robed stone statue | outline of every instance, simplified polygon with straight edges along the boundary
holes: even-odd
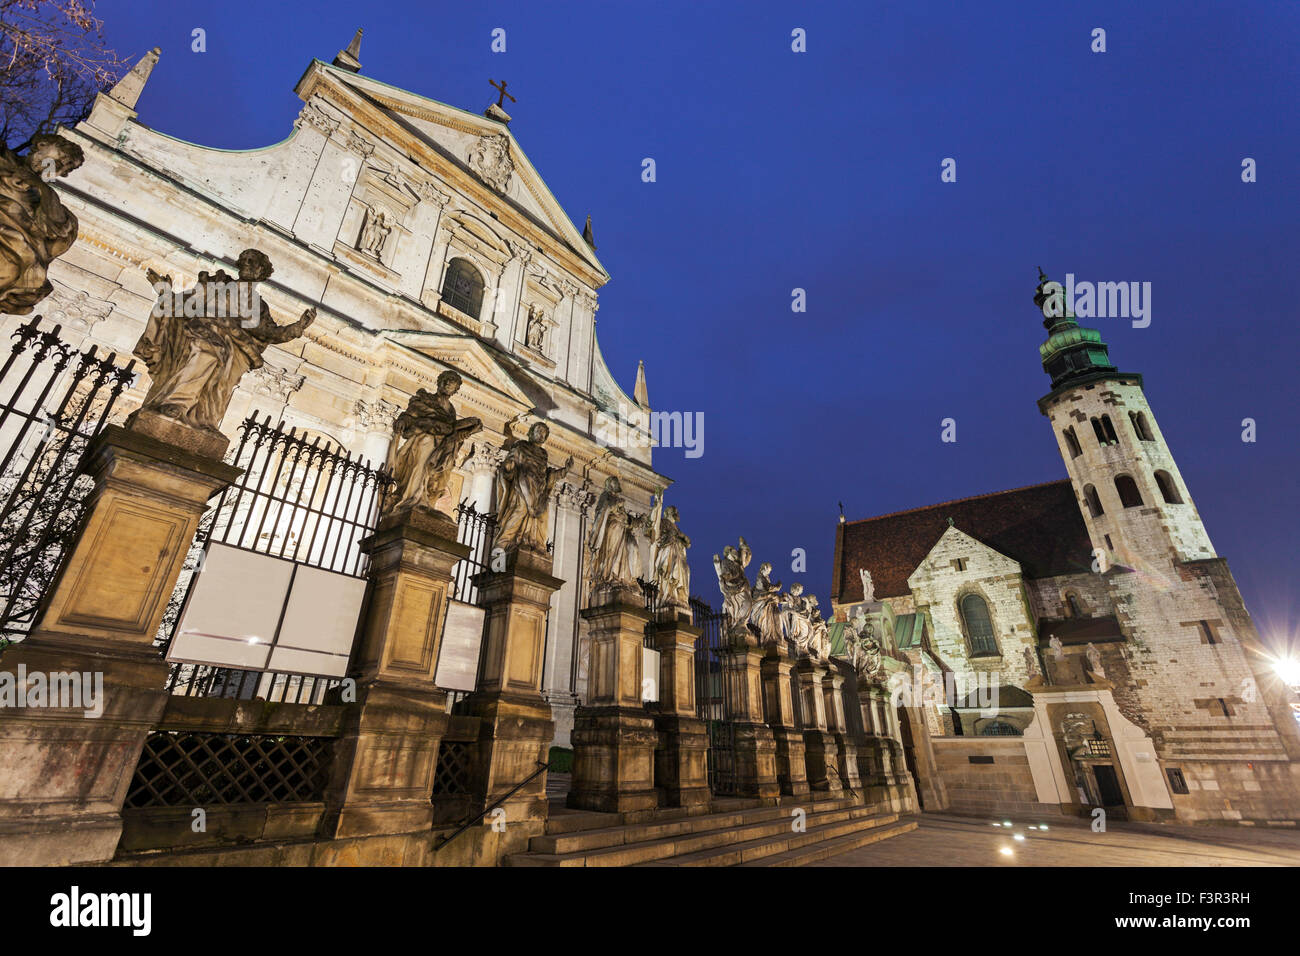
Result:
[[[605,482],[603,490],[596,503],[592,529],[588,538],[588,549],[590,553],[590,572],[594,600],[601,591],[611,592],[625,590],[636,593],[641,572],[640,551],[635,529],[642,523],[642,517],[628,511],[619,479],[611,475]]]
[[[298,321],[281,326],[273,322],[268,305],[256,295],[256,285],[274,272],[268,257],[256,249],[246,249],[238,256],[238,279],[234,279],[222,270],[213,275],[201,273],[195,288],[178,294],[173,291],[171,278],[148,270],[148,278],[158,292],[158,299],[133,353],[147,364],[153,382],[140,408],[203,430],[217,431],[235,390],[244,374],[263,365],[262,354],[269,345],[286,343],[300,336],[315,319],[316,309],[306,309]],[[239,304],[253,306],[248,311]]]
[[[8,149],[0,148],[0,314],[26,315],[53,290],[46,273],[49,263],[73,246],[78,232],[78,221],[74,214],[66,209],[50,183],[78,168],[85,161],[80,146],[55,135],[42,134],[33,137],[31,147],[23,158]]]
[[[765,562],[760,565],[756,580],[751,590],[752,604],[749,621],[757,630],[763,643],[768,644],[775,644],[782,638],[782,625],[780,603],[781,582],[771,583],[772,564]]]
[[[529,428],[527,438],[516,438],[506,427],[507,439],[503,446],[506,455],[498,468],[498,528],[495,544],[508,552],[516,549],[545,554],[550,502],[556,482],[572,465],[572,456],[559,468],[549,468],[544,443],[549,436],[549,426],[538,421]]]
[[[417,507],[433,508],[448,486],[456,465],[456,457],[464,441],[483,426],[478,417],[458,418],[450,399],[462,386],[462,378],[455,370],[446,370],[438,376],[435,393],[421,388],[411,398],[407,407],[394,421],[394,434],[388,455],[388,465],[396,482],[389,499],[392,503],[385,511],[396,511]]]
[[[662,491],[655,497],[650,519],[651,531],[651,563],[655,582],[658,587],[661,601],[684,610],[689,608],[690,586],[690,572],[687,553],[691,543],[690,538],[679,530],[679,514],[675,507],[664,507],[664,497]]]
[[[752,589],[745,570],[752,559],[752,550],[741,536],[738,548],[728,545],[724,547],[722,555],[713,555],[713,561],[723,599],[723,608],[729,620],[729,630],[737,632],[748,630],[748,623],[752,609]]]

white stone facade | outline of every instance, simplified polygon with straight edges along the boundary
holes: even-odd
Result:
[[[304,428],[378,464],[386,458],[392,421],[418,387],[432,388],[439,373],[453,367],[464,377],[456,408],[485,422],[452,490],[484,510],[493,510],[495,456],[512,421],[517,431],[539,418],[551,424],[551,462],[575,459],[552,508],[554,573],[566,583],[554,597],[548,621],[544,692],[555,707],[559,745],[567,745],[571,712],[584,691],[577,658],[584,626],[576,612],[587,600],[581,565],[593,494],[609,475],[618,475],[633,511],[648,512],[651,496],[670,482],[652,469],[649,441],[611,450],[595,438],[623,413],[641,411],[606,368],[596,340],[597,295],[609,276],[502,122],[459,110],[314,60],[295,89],[305,104],[287,139],[263,149],[229,152],[175,140],[137,121],[133,97],[101,96],[88,120],[64,134],[84,148],[87,162],[60,184],[64,201],[81,222],[78,243],[50,269],[57,291],[45,308],[71,341],[129,355],[156,297],[145,275],[149,267],[187,288],[202,270],[232,272],[239,251],[253,246],[268,255],[276,271],[259,292],[281,324],[315,306],[319,316],[303,338],[266,351],[266,367],[244,377],[221,427],[231,436],[250,413]],[[468,262],[483,283],[480,313],[473,315],[443,298],[443,282],[454,259]],[[148,375],[122,400],[124,410],[141,401]]]

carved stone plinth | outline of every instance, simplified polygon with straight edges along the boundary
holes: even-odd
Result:
[[[805,759],[808,781],[812,790],[834,792],[842,790],[838,775],[838,749],[833,734],[828,732],[823,681],[826,675],[825,666],[805,657],[796,666],[800,686],[801,704],[804,726]]]
[[[774,804],[781,793],[776,770],[776,742],[772,731],[763,718],[761,664],[764,652],[752,634],[742,634],[737,630],[728,637],[730,644],[721,654],[727,698],[733,709],[735,749],[735,769],[739,794]]]
[[[385,516],[359,547],[371,558],[372,591],[351,675],[357,682],[357,706],[350,711],[348,724],[337,746],[322,833],[334,837],[368,836],[426,829],[432,824],[431,794],[440,743],[447,726],[445,693],[433,684],[453,566],[470,553],[468,546],[456,542],[456,524],[440,513],[421,507]]]
[[[832,663],[822,683],[828,730],[833,737],[836,748],[835,766],[838,773],[838,781],[846,789],[857,791],[861,784],[858,767],[857,741],[849,734],[844,706],[843,690],[845,678]]]
[[[659,707],[654,716],[658,739],[655,755],[655,783],[664,806],[685,807],[691,812],[707,812],[710,802],[707,772],[708,733],[706,723],[696,717],[695,684],[695,644],[702,631],[676,615],[672,619],[658,622],[654,627],[654,644],[660,655]]]
[[[555,728],[550,707],[541,695],[546,618],[552,594],[564,583],[552,575],[550,557],[543,552],[516,549],[506,554],[506,570],[481,572],[472,578],[486,612],[484,640],[480,655],[478,688],[466,701],[468,713],[480,717],[479,767],[473,787],[472,800],[480,809],[494,802],[538,770],[548,759]],[[502,803],[505,824],[516,832],[511,839],[524,840],[543,831],[547,811],[546,776],[543,772]]]
[[[79,674],[86,690],[102,679],[102,714],[90,716],[85,707],[7,708],[0,720],[0,865],[60,865],[111,860],[122,830],[120,812],[147,735],[156,726],[166,703],[167,666],[152,643],[208,498],[239,476],[239,470],[138,431],[109,426],[95,441],[87,460],[94,483],[85,523],[28,639],[0,654],[0,669],[10,674]]]
[[[795,709],[800,703],[792,697],[791,674],[793,663],[784,647],[776,645],[769,647],[761,669],[769,725],[773,732],[776,750],[776,772],[782,795],[807,796],[809,789],[806,766],[805,747],[802,733],[796,729]]]
[[[627,813],[644,812],[657,806],[658,798],[654,788],[654,754],[657,741],[654,718],[642,705],[644,630],[650,616],[641,606],[623,601],[616,592],[608,602],[580,612],[589,624],[589,703],[576,709],[573,735],[574,757],[572,785],[567,804],[574,808]]]

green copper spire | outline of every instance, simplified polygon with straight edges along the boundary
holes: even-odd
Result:
[[[1035,304],[1044,316],[1043,326],[1049,331],[1049,338],[1039,347],[1043,370],[1050,376],[1053,390],[1077,379],[1118,372],[1108,357],[1108,347],[1097,330],[1080,326],[1070,312],[1063,287],[1058,283],[1052,282],[1040,268],[1039,283],[1034,298]]]

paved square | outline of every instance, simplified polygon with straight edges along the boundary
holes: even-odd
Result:
[[[1169,826],[1112,822],[1104,833],[1094,833],[1086,822],[1010,818],[1013,827],[992,826],[995,821],[937,815],[922,815],[915,831],[811,864],[817,866],[1230,866],[1300,866],[1300,832],[1287,829]],[[1028,829],[1043,822],[1050,828],[1045,831]]]

